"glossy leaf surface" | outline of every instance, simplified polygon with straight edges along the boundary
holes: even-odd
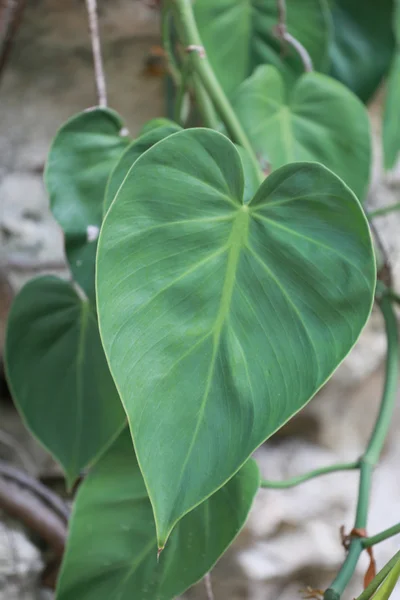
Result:
[[[68,260],[74,279],[83,289],[90,299],[94,299],[94,269],[98,235],[102,220],[104,192],[109,175],[123,151],[130,141],[126,136],[122,120],[115,112],[108,109],[97,108],[79,114],[68,121],[58,132],[51,147],[45,171],[45,182],[50,198],[52,212],[65,233],[65,247]]]
[[[384,165],[386,169],[390,169],[394,167],[400,151],[400,3],[397,2],[394,17],[394,28],[398,47],[391,68],[387,84],[383,121],[383,141]]]
[[[389,68],[395,46],[392,25],[392,19],[394,7],[394,0],[335,0],[331,1],[334,35],[333,42],[330,47],[331,67],[331,74],[354,92],[364,101],[369,100],[379,85]]]
[[[196,0],[193,6],[201,37],[209,59],[221,84],[227,93],[231,94],[245,78],[249,76],[255,67],[261,64],[270,63],[278,67],[288,81],[292,81],[296,75],[303,73],[304,67],[295,51],[285,43],[283,52],[281,43],[277,37],[278,12],[276,0],[201,0]],[[306,47],[317,70],[324,70],[328,64],[328,46],[330,38],[330,15],[324,0],[287,0],[287,30]]]
[[[109,372],[99,336],[97,321],[88,302],[79,298],[70,284],[56,277],[40,277],[30,282],[23,288],[14,301],[9,318],[6,342],[6,363],[8,379],[13,397],[28,428],[61,464],[70,487],[82,470],[100,454],[124,426],[125,418],[116,389]]]
[[[171,121],[170,123],[156,126],[140,137],[132,142],[123,153],[115,167],[111,173],[107,184],[104,199],[104,213],[106,213],[127,173],[136,160],[146,151],[155,144],[171,134],[181,130],[181,127]]]
[[[142,600],[171,600],[187,589],[207,573],[230,544],[244,524],[259,484],[259,474],[257,464],[252,460],[248,461],[237,474],[218,492],[181,520],[157,562],[157,541],[152,510],[141,473],[136,461],[130,436],[125,432],[95,467],[79,490],[72,518],[71,529],[58,588],[57,600],[130,600],[134,598]]]
[[[265,160],[273,170],[294,161],[316,161],[322,163],[342,178],[360,199],[364,198],[368,186],[371,158],[370,128],[367,111],[359,99],[342,85],[331,78],[317,73],[309,73],[301,76],[295,86],[289,92],[285,87],[282,77],[274,67],[264,66],[259,68],[240,87],[235,97],[233,105],[258,156]]]
[[[234,145],[223,135],[203,128],[175,133],[146,152],[132,167],[107,214],[101,233],[97,261],[97,286],[100,329],[108,360],[129,420],[139,462],[155,512],[159,544],[163,546],[176,521],[223,485],[245,462],[253,450],[307,403],[353,346],[370,313],[375,283],[375,265],[367,222],[357,199],[342,181],[320,164],[298,163],[281,168],[268,177],[248,205],[243,203],[244,184],[242,163]]]

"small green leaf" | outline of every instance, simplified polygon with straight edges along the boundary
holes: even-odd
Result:
[[[392,18],[394,7],[394,0],[331,0],[334,36],[333,42],[330,46],[331,66],[331,74],[354,92],[365,102],[369,100],[380,84],[390,65],[395,45],[392,27]]]
[[[237,535],[245,522],[254,497],[259,486],[259,472],[255,462],[250,459],[224,487],[196,509],[183,518],[171,536],[169,543],[157,562],[157,541],[152,510],[141,473],[136,461],[129,433],[124,433],[98,463],[82,485],[77,496],[73,513],[70,533],[58,586],[57,600],[171,600],[202,578],[212,567]]]
[[[123,427],[125,418],[118,395],[110,375],[100,340],[96,318],[88,302],[80,298],[69,283],[55,277],[40,277],[29,282],[16,297],[9,316],[5,351],[7,377],[14,399],[27,427],[60,463],[64,470],[70,488],[83,468],[96,459]]]
[[[338,82],[324,75],[316,73],[308,73],[301,76],[294,87],[289,91],[285,88],[283,79],[277,70],[270,66],[262,66],[257,69],[252,76],[241,85],[233,101],[234,108],[245,129],[257,155],[268,162],[272,170],[294,161],[316,161],[322,163],[342,178],[360,199],[364,199],[368,187],[371,158],[370,126],[367,111],[359,99],[351,92]]]
[[[117,192],[127,173],[137,159],[146,151],[154,145],[169,135],[181,130],[180,126],[172,122],[169,122],[165,119],[168,123],[151,129],[130,144],[123,153],[110,175],[106,188],[104,199],[104,214],[107,212]]]
[[[237,150],[225,136],[211,130],[197,129],[174,133],[146,152],[131,168],[105,218],[100,238],[97,261],[97,292],[101,335],[111,370],[127,413],[141,470],[154,508],[159,545],[163,546],[177,521],[228,481],[258,446],[304,406],[319,389],[354,345],[370,313],[375,287],[375,263],[367,220],[355,196],[339,178],[320,164],[294,163],[271,173],[248,204],[244,203],[243,167]]]
[[[122,120],[115,112],[108,109],[96,108],[76,115],[64,124],[58,132],[51,147],[45,171],[45,182],[50,198],[51,210],[64,232],[66,253],[74,279],[82,288],[90,299],[94,299],[95,260],[98,235],[102,220],[103,201],[106,184],[110,173],[123,151],[130,141],[126,136]]]
[[[278,23],[277,0],[196,0],[193,6],[197,23],[208,57],[223,88],[230,95],[239,85],[260,64],[271,63],[279,68],[286,80],[291,81],[305,70],[296,52],[287,44],[282,45],[276,34],[276,27]],[[330,38],[330,17],[325,0],[287,0],[287,29],[308,51],[317,70],[325,70],[328,66],[328,46]]]

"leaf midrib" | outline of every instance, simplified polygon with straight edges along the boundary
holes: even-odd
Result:
[[[213,350],[210,362],[205,390],[202,399],[197,418],[197,422],[187,454],[182,466],[177,485],[178,488],[182,483],[184,473],[192,452],[199,433],[212,382],[222,329],[228,315],[229,311],[235,283],[238,264],[242,248],[247,244],[249,227],[250,213],[248,205],[243,204],[238,211],[227,244],[230,248],[228,256],[226,272],[220,300],[219,308],[212,332],[213,340]],[[164,540],[159,539],[159,547],[163,547],[173,527],[171,527]]]

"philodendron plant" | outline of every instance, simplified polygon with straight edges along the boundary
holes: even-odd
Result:
[[[365,104],[392,63],[384,121],[385,166],[393,167],[400,145],[396,99],[400,97],[399,66],[393,30],[400,33],[393,2],[349,2],[317,0],[260,1],[164,0],[162,7],[162,31],[167,64],[176,87],[174,121],[162,118],[146,124],[136,139],[129,136],[121,116],[104,106],[84,111],[63,124],[51,146],[45,173],[51,208],[65,235],[65,249],[71,272],[71,281],[45,276],[30,281],[16,297],[9,319],[6,348],[7,375],[14,400],[28,428],[63,467],[69,490],[82,477],[70,521],[70,534],[58,582],[57,600],[171,600],[205,576],[233,541],[244,524],[259,487],[285,487],[334,470],[360,469],[360,487],[357,513],[345,563],[323,598],[339,600],[364,549],[400,531],[399,524],[371,538],[365,533],[372,470],[378,460],[391,418],[397,383],[397,329],[392,303],[397,299],[388,282],[378,281],[368,214],[363,206],[371,172],[371,136]],[[286,482],[262,481],[252,453],[314,397],[354,346],[369,317],[375,298],[384,316],[388,343],[386,381],[379,415],[365,454],[354,462],[327,467]],[[390,587],[398,570],[398,556],[376,577],[370,568],[363,600]],[[358,54],[343,49],[359,43],[372,58],[367,64]],[[357,38],[351,37],[354,22],[358,23]]]

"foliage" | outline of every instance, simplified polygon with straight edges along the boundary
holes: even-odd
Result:
[[[59,583],[59,600],[93,599],[117,597],[121,600],[128,600],[134,597],[163,600],[175,597],[204,576],[236,536],[243,525],[260,482],[259,472],[255,462],[251,458],[228,483],[206,501],[182,519],[172,534],[167,547],[157,561],[157,541],[152,510],[143,479],[133,451],[129,432],[125,431],[95,467],[81,487],[76,500],[69,543]]]
[[[169,67],[177,88],[175,113],[179,124],[164,118],[145,124],[136,140],[128,137],[122,118],[108,108],[95,108],[71,118],[58,132],[50,150],[45,177],[53,213],[63,229],[72,281],[43,277],[30,282],[18,295],[9,318],[6,346],[7,375],[16,404],[27,426],[62,465],[69,487],[90,466],[75,500],[68,544],[58,584],[57,600],[128,600],[171,600],[206,575],[243,526],[258,487],[274,486],[273,482],[261,481],[251,453],[309,402],[357,342],[376,298],[384,318],[388,343],[386,383],[373,435],[362,457],[352,463],[327,467],[301,477],[295,483],[323,473],[350,468],[360,469],[359,503],[353,532],[365,530],[372,470],[379,458],[392,415],[397,383],[398,343],[392,291],[377,280],[373,245],[363,202],[368,188],[371,166],[371,138],[367,112],[362,102],[372,94],[393,59],[384,123],[385,165],[392,168],[400,146],[395,110],[399,90],[392,32],[393,3],[316,0],[219,0],[164,0],[162,12],[162,30]],[[345,564],[325,595],[325,600],[339,600],[364,549],[396,533],[398,526],[373,538],[351,533]],[[200,115],[202,127],[188,127]]]

